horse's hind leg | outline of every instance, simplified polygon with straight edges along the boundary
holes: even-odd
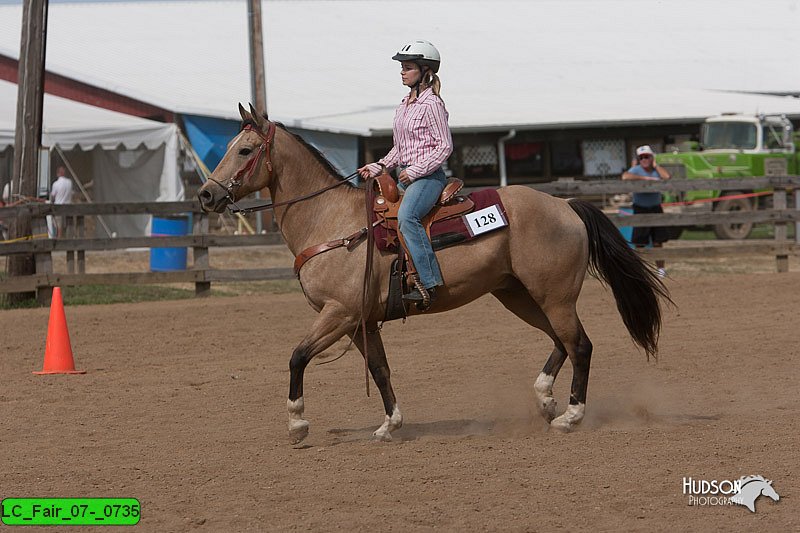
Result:
[[[368,365],[371,374],[381,394],[385,412],[385,422],[372,434],[377,440],[388,441],[392,440],[391,432],[402,427],[402,418],[390,380],[390,371],[380,333],[377,329],[377,324],[367,324]],[[354,342],[363,355],[367,353],[364,349],[362,333],[360,327],[353,337]]]
[[[494,291],[492,294],[508,309],[525,322],[547,333],[554,342],[554,348],[534,384],[534,390],[537,397],[537,407],[541,415],[549,424],[556,416],[557,403],[553,396],[552,388],[556,378],[567,357],[567,352],[562,343],[554,331],[546,315],[521,284],[514,289]]]
[[[545,312],[550,320],[556,334],[561,341],[571,361],[573,368],[573,376],[569,404],[565,412],[551,422],[551,426],[562,431],[569,431],[582,421],[585,413],[585,407],[592,350],[592,345],[581,324],[574,306],[569,304],[560,304],[557,309],[546,309]]]
[[[357,322],[355,318],[349,317],[341,310],[333,306],[327,306],[322,309],[309,334],[295,349],[290,360],[290,383],[287,407],[289,414],[289,435],[293,444],[299,443],[308,435],[309,423],[303,417],[304,410],[303,385],[304,372],[309,362],[316,356],[355,328]]]

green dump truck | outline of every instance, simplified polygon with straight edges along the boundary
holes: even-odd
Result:
[[[784,115],[758,115],[724,114],[708,118],[701,127],[700,143],[688,143],[684,150],[657,155],[657,163],[665,168],[677,179],[698,179],[794,175],[798,170],[798,139],[794,138],[793,125]],[[681,204],[681,209],[688,211],[739,211],[752,210],[771,206],[772,197],[768,194],[758,195],[759,191],[748,190],[723,192],[708,190],[685,192],[672,200],[697,203]],[[753,223],[719,225],[714,227],[715,234],[722,239],[744,239],[751,233]],[[734,198],[714,200],[722,196]]]

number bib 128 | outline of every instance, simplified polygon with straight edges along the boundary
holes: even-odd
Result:
[[[495,204],[469,214],[462,216],[472,237],[507,226],[508,224],[503,214],[500,210],[497,204]]]

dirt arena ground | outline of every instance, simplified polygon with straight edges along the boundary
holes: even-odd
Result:
[[[566,435],[550,431],[534,411],[532,384],[552,347],[544,335],[525,326],[489,296],[454,312],[385,325],[383,334],[405,423],[392,443],[374,443],[368,438],[384,417],[377,392],[365,397],[362,360],[353,351],[330,365],[308,367],[305,400],[312,431],[302,446],[292,447],[287,438],[288,358],[316,315],[298,292],[123,305],[67,307],[67,317],[77,366],[88,373],[74,376],[33,376],[42,365],[48,309],[0,311],[0,458],[0,497],[136,497],[142,504],[141,531],[328,531],[332,530],[559,531],[799,531],[800,409],[797,402],[800,352],[800,271],[787,274],[696,272],[689,268],[671,268],[668,283],[678,308],[666,310],[659,363],[648,363],[627,336],[609,293],[594,280],[587,281],[579,304],[584,323],[595,346],[586,419],[578,431]],[[682,479],[731,479],[758,473],[772,480],[781,501],[759,498],[755,514],[740,506],[690,506],[682,490]],[[567,364],[555,385],[561,410],[566,406],[571,372]]]

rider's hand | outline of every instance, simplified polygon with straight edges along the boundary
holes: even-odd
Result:
[[[357,171],[362,178],[365,179],[377,176],[383,172],[385,168],[383,164],[379,163],[369,163],[358,169]]]
[[[369,168],[369,164],[368,164],[356,170],[357,171],[361,177],[361,178],[366,179],[370,177],[371,173]]]
[[[412,182],[412,181],[408,176],[406,170],[404,170],[406,169],[402,170],[398,176],[398,181],[404,185],[405,186],[409,186]]]

